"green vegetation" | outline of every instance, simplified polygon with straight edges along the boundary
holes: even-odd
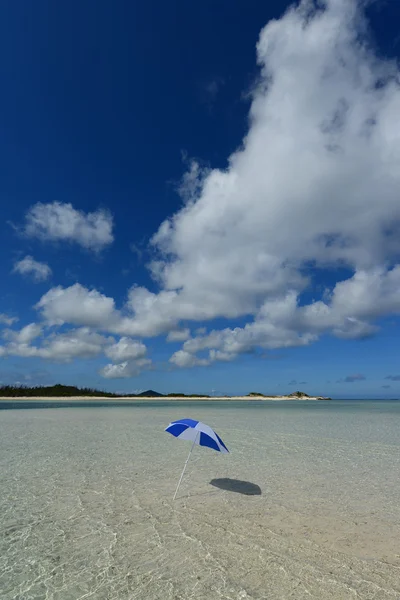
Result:
[[[53,397],[60,397],[64,398],[73,397],[88,397],[113,398],[156,398],[156,397],[169,399],[178,398],[213,398],[207,395],[200,394],[168,393],[166,396],[153,390],[149,390],[136,394],[118,394],[110,392],[101,391],[91,388],[80,388],[76,386],[69,386],[57,384],[52,386],[40,386],[30,387],[26,386],[6,385],[0,387],[0,397],[11,397],[15,398],[22,397],[40,398]],[[258,392],[250,392],[247,397],[279,398],[281,396],[263,394]],[[301,391],[297,391],[288,395],[288,397],[297,398],[309,398],[309,395]],[[232,397],[224,395],[224,398]]]
[[[291,397],[304,398],[302,397],[308,398],[309,396],[309,395],[305,393],[300,391],[297,391],[288,395]]]
[[[140,398],[151,397],[169,398],[180,397],[184,398],[209,397],[204,395],[196,394],[171,393],[166,396],[153,390],[149,390],[136,394],[119,394],[97,390],[92,388],[80,388],[76,386],[69,386],[58,384],[51,386],[34,386],[34,387],[11,385],[0,386],[0,397],[40,397],[44,398],[49,397],[96,397],[113,398],[136,397]]]
[[[262,397],[275,398],[279,398],[280,396],[279,395],[269,394],[265,394],[257,392],[252,392],[247,395],[249,397],[258,397],[256,396]],[[298,391],[288,394],[288,397],[299,398],[309,398],[310,396],[304,392]]]
[[[79,388],[75,386],[67,386],[59,384],[52,386],[38,386],[32,387],[22,386],[6,385],[0,387],[0,397],[20,397],[24,396],[29,397],[62,397],[87,396],[116,397],[116,394],[97,390],[90,388]]]

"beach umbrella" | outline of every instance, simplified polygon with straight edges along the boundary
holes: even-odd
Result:
[[[175,499],[187,465],[195,444],[207,447],[222,453],[228,453],[229,451],[217,433],[210,427],[202,422],[187,418],[171,422],[165,430],[176,438],[191,441],[192,445],[179,480],[173,499]]]

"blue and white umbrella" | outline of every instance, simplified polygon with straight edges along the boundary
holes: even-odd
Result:
[[[192,442],[192,446],[185,464],[175,492],[174,500],[176,496],[192,451],[195,445],[204,446],[215,450],[222,453],[230,453],[222,440],[212,428],[202,422],[191,419],[180,419],[169,424],[165,431],[180,439],[187,440]]]

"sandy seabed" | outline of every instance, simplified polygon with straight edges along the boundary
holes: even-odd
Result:
[[[2,600],[141,600],[238,599],[398,600],[400,596],[400,407],[387,404],[339,408],[333,403],[276,404],[250,407],[179,406],[34,409],[0,410],[0,596]],[[172,419],[195,417],[214,427],[232,452],[228,456],[196,447],[175,503],[171,499],[190,446],[162,431]]]

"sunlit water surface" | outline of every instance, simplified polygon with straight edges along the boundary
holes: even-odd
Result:
[[[236,599],[400,600],[400,402],[330,402],[220,403],[216,404],[182,403],[147,405],[0,410],[0,599],[31,600]],[[190,445],[163,432],[169,421],[184,417],[198,418],[216,429],[232,453],[224,455],[196,446],[176,501],[171,500]],[[212,479],[238,480],[248,483],[222,482],[220,488],[209,484]]]

